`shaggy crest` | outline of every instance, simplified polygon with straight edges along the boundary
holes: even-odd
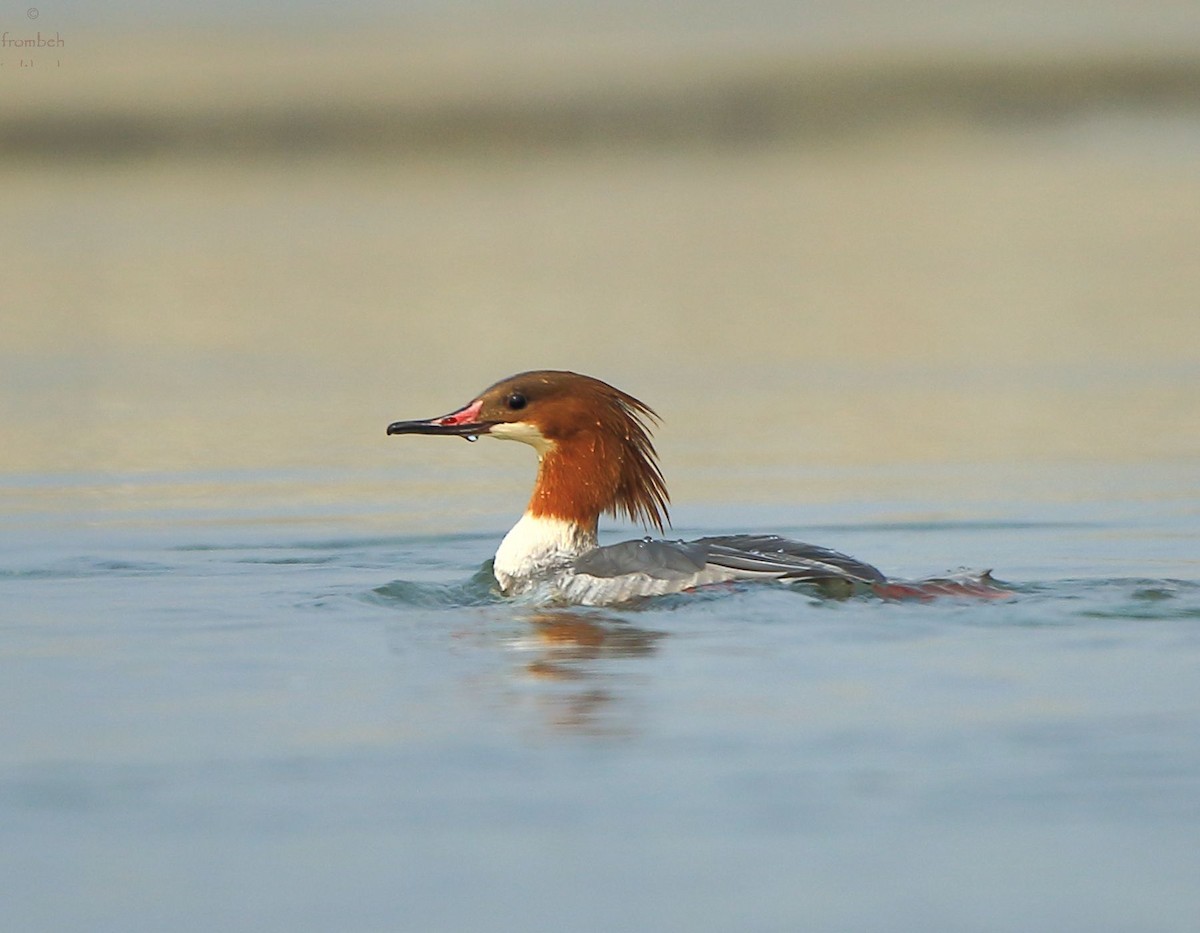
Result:
[[[668,495],[651,438],[650,422],[658,423],[658,415],[642,401],[598,379],[566,371],[534,371],[513,376],[490,387],[480,396],[479,421],[496,423],[491,432],[496,436],[522,440],[539,449],[539,473],[529,507],[531,513],[581,522],[592,527],[600,513],[622,516],[662,531],[669,522]]]

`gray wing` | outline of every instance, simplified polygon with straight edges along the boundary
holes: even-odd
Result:
[[[819,582],[837,580],[859,583],[883,582],[886,578],[876,568],[836,551],[772,535],[731,535],[700,538],[692,542],[640,539],[596,548],[576,558],[573,565],[575,571],[596,577],[610,578],[637,573],[659,580],[682,580],[699,576],[714,568],[730,571],[725,577],[772,577],[791,580]]]
[[[833,579],[864,583],[884,582],[886,578],[877,568],[834,550],[774,535],[756,535],[743,534],[702,538],[690,544],[706,548],[708,564],[754,573],[776,573],[781,578],[818,582]]]
[[[575,571],[597,577],[608,578],[637,573],[645,574],[654,579],[671,580],[692,577],[705,570],[708,550],[694,542],[656,540],[645,538],[595,548],[577,557],[572,564]]]

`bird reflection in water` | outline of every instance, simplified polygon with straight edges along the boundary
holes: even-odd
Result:
[[[591,611],[554,609],[535,611],[526,618],[532,632],[513,646],[535,652],[535,656],[523,666],[524,675],[547,688],[539,693],[538,705],[545,707],[552,728],[596,734],[624,734],[633,730],[619,724],[628,718],[620,708],[630,698],[624,689],[632,673],[617,662],[651,656],[664,633],[638,628],[620,617]]]

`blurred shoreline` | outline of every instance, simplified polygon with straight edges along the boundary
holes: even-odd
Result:
[[[381,426],[403,415],[437,412],[509,372],[543,367],[588,371],[648,399],[669,420],[661,448],[671,475],[710,470],[695,494],[723,501],[731,478],[767,497],[794,498],[790,480],[766,492],[763,470],[789,478],[799,465],[1084,460],[1194,461],[1198,451],[1200,175],[1200,53],[1167,44],[1016,44],[815,48],[786,35],[774,42],[656,35],[378,34],[366,36],[83,34],[45,14],[35,28],[64,37],[54,67],[0,68],[0,172],[7,186],[0,249],[11,269],[0,306],[0,406],[7,432],[0,473],[77,473],[362,466],[389,457],[410,477],[421,463],[449,467],[465,446],[387,444]],[[528,461],[515,449],[487,461],[525,489]]]
[[[815,141],[914,126],[985,127],[1043,123],[1101,110],[1200,114],[1200,53],[1168,49],[1019,50],[851,53],[822,57],[798,50],[589,42],[531,44],[475,41],[392,42],[345,37],[330,45],[302,46],[283,40],[130,38],[112,40],[66,35],[67,45],[38,72],[0,71],[7,92],[0,97],[0,159],[61,158],[76,160],[178,155],[435,154],[485,150],[730,145]]]

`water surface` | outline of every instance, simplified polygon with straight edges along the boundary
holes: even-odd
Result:
[[[0,570],[4,622],[1,792],[9,918],[21,930],[607,928],[652,917],[656,928],[1189,930],[1196,914],[1200,809],[1200,569],[1195,486],[1182,497],[1174,468],[1073,470],[1083,489],[1138,485],[1137,500],[1045,496],[931,504],[880,493],[906,479],[902,470],[862,471],[859,496],[792,511],[745,508],[744,521],[842,547],[896,572],[934,571],[990,557],[1015,594],[1000,602],[825,601],[776,585],[672,597],[617,611],[534,607],[497,598],[480,570],[501,528],[454,534],[385,534],[307,507],[235,521],[230,513],[160,520],[130,507],[82,522],[44,513],[8,517]],[[336,475],[206,477],[235,497],[245,481],[338,485]],[[729,530],[727,510],[690,509],[682,535]],[[977,468],[941,468],[943,489],[964,489],[981,477]],[[1052,490],[1056,470],[1021,474]]]

